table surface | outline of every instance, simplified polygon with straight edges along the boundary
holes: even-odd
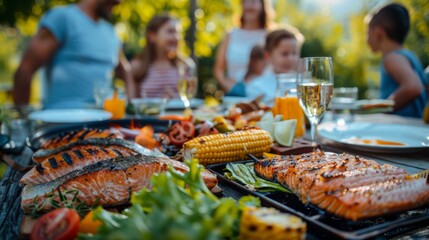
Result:
[[[0,181],[0,236],[4,239],[18,239],[20,226],[22,219],[22,211],[20,207],[20,196],[22,189],[18,184],[19,179],[22,177],[23,173],[16,171],[11,168],[7,168],[4,178]],[[323,140],[321,141],[323,150],[337,152],[348,152],[376,160],[382,163],[389,163],[403,168],[408,172],[412,174],[429,168],[429,149],[414,153],[401,154],[397,153],[393,154],[362,152],[340,146],[330,143],[326,145]],[[429,125],[425,125],[420,119],[407,118],[386,114],[372,114],[370,115],[356,115],[354,120],[358,122],[391,123],[404,124],[408,125],[429,127]],[[429,239],[429,226],[428,226],[406,234],[406,239],[412,239],[417,238],[422,239]],[[14,156],[14,160],[22,165],[27,165],[30,161],[30,157],[32,153],[30,149],[26,149],[20,156]],[[224,187],[224,193],[226,196],[239,197],[238,193],[231,189]],[[325,117],[325,121],[331,120],[329,115]]]

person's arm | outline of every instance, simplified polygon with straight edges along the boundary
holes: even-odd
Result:
[[[30,96],[31,82],[32,77],[37,70],[42,66],[46,64],[53,56],[57,50],[59,48],[60,44],[54,36],[49,30],[45,28],[41,28],[33,38],[31,39],[29,44],[23,55],[21,62],[14,76],[14,83],[13,94],[14,104],[18,106],[28,104]]]
[[[409,61],[403,56],[396,54],[390,54],[385,57],[383,62],[386,72],[399,84],[399,88],[390,95],[389,98],[395,101],[394,110],[401,109],[409,104],[423,92],[423,86],[418,76],[413,69]]]
[[[228,79],[225,75],[226,67],[227,67],[226,56],[227,47],[229,42],[229,35],[227,35],[227,36],[220,44],[217,51],[214,68],[214,76],[221,88],[226,92],[227,92],[232,88],[235,83],[236,82],[232,79]]]
[[[135,86],[134,88],[135,88],[134,92],[136,97],[143,97],[141,92],[140,91],[140,80],[142,79],[139,79],[142,74],[141,60],[137,59],[139,58],[135,58],[130,61],[131,70],[131,74],[133,82]]]
[[[121,79],[125,82],[127,98],[129,99],[136,98],[137,94],[136,83],[133,77],[130,63],[128,61],[124,55],[122,51],[120,51],[119,56],[119,61],[117,66],[115,70],[115,76]]]

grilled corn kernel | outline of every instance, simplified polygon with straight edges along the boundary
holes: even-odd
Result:
[[[240,229],[240,239],[253,240],[263,240],[267,239],[272,240],[277,240],[284,239],[295,240],[305,239],[306,227],[306,223],[301,220],[301,218],[288,214],[283,213],[271,208],[262,208],[246,207],[243,211],[241,218]]]
[[[262,153],[270,151],[272,140],[269,133],[267,131],[256,129],[249,129],[247,130],[238,131],[227,133],[215,134],[198,137],[184,143],[183,147],[184,157],[186,159],[197,158],[201,164],[205,165],[217,163],[221,163],[247,159],[247,154],[252,154],[258,157],[262,156]]]

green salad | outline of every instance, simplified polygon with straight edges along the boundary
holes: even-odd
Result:
[[[173,239],[177,240],[200,239],[234,239],[238,237],[239,223],[242,209],[246,206],[260,206],[259,199],[252,197],[243,197],[238,202],[230,198],[218,198],[210,192],[200,177],[201,168],[195,159],[188,163],[190,171],[184,174],[176,171],[170,166],[169,171],[155,175],[151,178],[152,184],[152,189],[143,189],[133,195],[131,200],[132,206],[121,213],[113,213],[98,207],[94,212],[94,217],[104,223],[98,228],[97,235],[80,235],[78,239]]]

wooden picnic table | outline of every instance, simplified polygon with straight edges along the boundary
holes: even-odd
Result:
[[[22,189],[17,183],[22,176],[24,174],[9,167],[0,183],[0,239],[20,239],[20,228],[23,217],[22,211],[20,207],[20,197]],[[423,151],[412,153],[375,153],[358,151],[333,144],[326,145],[322,143],[323,150],[337,152],[347,152],[376,160],[382,163],[389,163],[403,168],[408,172],[412,174],[429,168],[429,148]],[[413,126],[420,126],[429,127],[429,125],[425,125],[420,119],[407,118],[386,114],[372,114],[370,115],[356,115],[354,121],[361,122],[386,123],[392,123],[403,124]],[[412,232],[410,232],[395,238],[414,239],[429,239],[429,222],[426,227],[421,228]],[[13,156],[13,159],[21,165],[29,165],[32,152],[28,147],[20,156]],[[224,196],[230,196],[236,198],[240,197],[240,193],[231,188],[223,185]],[[315,235],[317,239],[317,234],[311,233],[311,240]],[[325,121],[329,120],[328,115],[325,119]]]

